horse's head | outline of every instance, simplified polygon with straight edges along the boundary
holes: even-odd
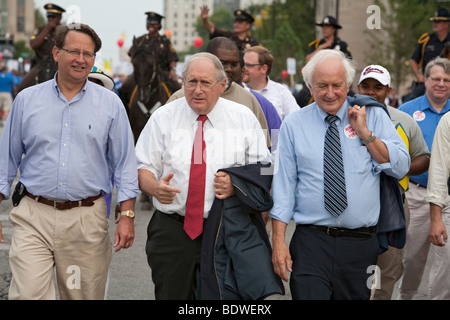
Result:
[[[153,83],[157,76],[157,70],[156,59],[148,43],[139,44],[135,37],[133,40],[133,45],[136,49],[131,58],[131,61],[134,68],[134,75],[136,83],[138,87],[138,94],[139,100],[145,104],[149,101],[153,87]]]

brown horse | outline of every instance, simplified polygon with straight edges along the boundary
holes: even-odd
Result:
[[[129,103],[129,117],[130,123],[136,143],[140,134],[153,112],[161,106],[165,104],[170,97],[170,93],[166,85],[161,79],[156,59],[149,46],[145,43],[140,45],[134,37],[133,44],[137,49],[131,59],[134,69],[134,78],[135,84],[131,92]]]

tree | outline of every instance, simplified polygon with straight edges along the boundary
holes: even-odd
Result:
[[[276,58],[272,67],[272,77],[275,78],[281,74],[282,70],[286,70],[286,59],[289,57],[294,57],[297,61],[301,61],[303,57],[301,53],[300,48],[303,46],[301,41],[295,34],[290,24],[286,20],[278,27],[274,35],[274,38],[266,41],[267,48],[271,51],[272,55]]]
[[[432,32],[431,26],[428,20],[439,6],[439,0],[433,0],[427,1],[421,0],[375,0],[375,4],[381,8],[381,28],[365,31],[370,34],[368,50],[366,52],[367,61],[371,64],[379,64],[384,66],[390,71],[394,88],[398,88],[406,80],[407,76],[412,74],[409,63],[412,54],[418,44],[418,39],[424,32]]]
[[[282,3],[278,0],[274,0],[272,4],[260,9],[261,26],[254,31],[255,38],[259,40],[263,46],[269,49],[276,58],[272,73],[278,75],[286,68],[286,59],[293,56],[297,61],[297,66],[304,64],[307,48],[307,44],[315,39],[315,14],[316,6],[315,1],[309,0],[287,0]]]
[[[35,27],[36,29],[42,27],[46,25],[47,21],[47,20],[39,9],[36,8],[35,11]]]
[[[14,43],[15,53],[15,58],[20,58],[18,57],[27,58],[32,58],[30,57],[34,56],[34,51],[30,49],[25,40],[21,40]]]

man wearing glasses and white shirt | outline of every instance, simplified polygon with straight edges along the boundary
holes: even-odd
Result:
[[[219,169],[243,166],[260,162],[267,164],[271,162],[271,155],[267,147],[265,136],[255,115],[245,106],[220,97],[227,85],[227,77],[219,58],[209,53],[198,53],[190,58],[185,64],[183,72],[184,97],[173,101],[156,111],[149,120],[142,132],[136,146],[136,153],[138,161],[139,183],[141,190],[153,197],[153,204],[156,210],[149,224],[146,250],[154,284],[156,299],[194,299],[196,295],[197,273],[199,269],[203,235],[203,223],[208,218],[214,199],[225,200],[235,194],[229,175]],[[195,184],[201,182],[201,187]],[[194,168],[201,169],[200,173]],[[195,192],[191,192],[195,186]]]
[[[253,46],[245,50],[244,57],[243,82],[245,86],[262,95],[272,103],[276,109],[282,122],[287,115],[299,109],[299,107],[293,95],[290,90],[281,84],[269,79],[274,58],[269,51],[269,50],[261,46]]]

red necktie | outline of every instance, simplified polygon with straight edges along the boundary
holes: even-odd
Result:
[[[198,126],[195,134],[192,154],[188,192],[187,199],[184,225],[184,229],[192,240],[198,237],[203,231],[203,220],[204,208],[205,190],[206,168],[206,162],[205,143],[203,135],[203,127],[207,117],[206,115],[200,115],[197,120],[198,122]]]

